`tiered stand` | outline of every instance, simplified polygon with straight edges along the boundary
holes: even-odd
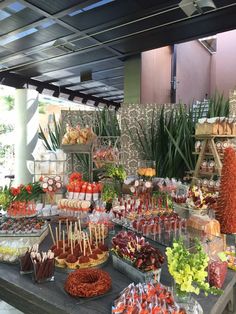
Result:
[[[212,178],[215,176],[221,176],[222,164],[222,159],[223,155],[219,154],[216,147],[216,143],[215,140],[218,139],[222,139],[235,138],[235,135],[195,135],[194,137],[198,140],[202,140],[202,145],[201,149],[199,153],[195,152],[192,153],[198,155],[198,157],[195,169],[193,171],[189,171],[192,176],[192,184],[196,183],[196,182],[199,178],[206,177]],[[204,159],[205,158],[209,158],[209,157],[213,158],[215,162],[216,167],[214,172],[202,172],[200,168],[201,164]],[[209,148],[210,152],[207,151],[207,148]]]

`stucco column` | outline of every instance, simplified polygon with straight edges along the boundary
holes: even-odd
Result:
[[[133,56],[125,60],[124,71],[124,103],[126,103],[139,104],[141,100],[141,55],[139,54],[140,55]]]
[[[38,105],[38,92],[34,90],[24,89],[17,89],[15,93],[15,111],[16,117],[15,134],[16,138],[15,143],[15,183],[16,185],[28,183],[32,181],[32,176],[27,168],[27,160],[32,160],[32,153],[37,143],[38,139],[38,128],[39,124]]]

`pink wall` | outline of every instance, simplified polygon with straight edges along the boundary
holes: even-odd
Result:
[[[209,96],[213,95],[216,90],[221,93],[223,92],[228,98],[230,89],[236,89],[236,30],[233,31],[217,34],[217,52],[212,55],[196,40],[180,44],[177,44],[177,79],[176,102],[182,102],[188,104],[195,100],[204,100],[206,93]],[[171,51],[170,46],[156,49],[142,53],[141,62],[141,103],[170,103],[171,60]]]
[[[236,30],[227,32],[217,34],[217,52],[213,55],[212,60],[211,86],[211,92],[214,93],[216,89],[219,93],[223,92],[227,98],[229,95],[229,90],[236,88]]]
[[[193,100],[203,100],[206,94],[210,95],[210,84],[211,62],[211,54],[196,40],[177,45],[177,81],[176,102],[182,102],[186,104],[192,103]]]
[[[161,104],[166,103],[170,103],[170,93],[171,71],[171,50],[169,46],[165,47],[148,51],[142,53],[141,62],[142,62],[141,69],[141,103],[157,103]]]

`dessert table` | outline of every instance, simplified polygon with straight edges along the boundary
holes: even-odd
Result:
[[[27,314],[40,314],[44,313],[53,314],[71,314],[75,313],[80,314],[111,314],[111,306],[114,300],[118,295],[131,281],[124,275],[113,269],[111,260],[102,268],[112,276],[112,289],[105,296],[90,299],[74,298],[68,295],[64,290],[64,284],[67,274],[62,270],[55,271],[55,281],[41,284],[36,284],[32,282],[31,275],[20,275],[18,265],[0,264],[0,299],[1,299]],[[234,314],[235,312],[233,296],[236,298],[236,272],[229,270],[224,286],[224,294],[220,296],[207,296],[201,295],[193,297],[201,304],[205,314],[221,314],[225,307],[230,301],[230,308]],[[161,282],[165,285],[172,286],[171,278],[168,272],[166,263],[163,267],[161,275]],[[42,249],[49,247],[51,242],[49,236],[43,241]],[[164,252],[165,248],[161,246],[157,247]]]

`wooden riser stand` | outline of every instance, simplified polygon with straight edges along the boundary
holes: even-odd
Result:
[[[222,166],[221,156],[219,154],[216,147],[215,139],[225,138],[225,139],[229,138],[233,138],[236,136],[224,135],[195,135],[195,138],[202,141],[202,145],[201,150],[199,153],[198,159],[196,165],[195,170],[191,172],[192,174],[192,184],[195,184],[197,179],[207,175],[210,177],[217,175],[217,176],[221,176]],[[211,155],[215,162],[215,171],[214,173],[208,172],[210,173],[201,173],[200,168],[202,163],[205,158],[205,156]],[[208,147],[210,149],[210,153],[205,151]]]

